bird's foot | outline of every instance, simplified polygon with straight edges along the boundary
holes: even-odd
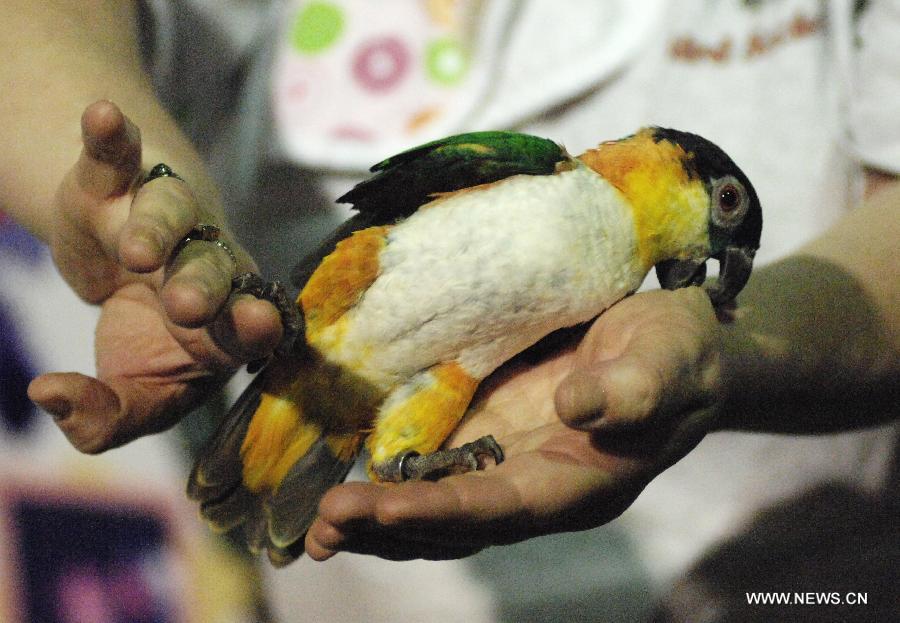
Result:
[[[232,278],[232,291],[239,294],[250,294],[260,299],[268,301],[274,305],[280,314],[283,327],[283,337],[276,349],[276,353],[285,354],[291,351],[296,340],[302,329],[302,321],[294,303],[289,299],[283,284],[278,281],[267,282],[260,275],[248,272]],[[264,365],[265,360],[260,360],[249,363],[248,368],[249,372],[254,372]]]
[[[483,469],[486,459],[491,458],[495,464],[500,464],[504,459],[503,451],[492,435],[487,435],[462,446],[438,451],[422,455],[414,451],[403,453],[381,463],[372,465],[372,470],[380,480],[388,482],[401,482],[409,480],[436,480],[454,473],[462,473]]]

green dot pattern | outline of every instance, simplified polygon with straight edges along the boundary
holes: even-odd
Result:
[[[468,56],[462,45],[454,39],[445,38],[433,41],[427,47],[425,60],[428,76],[436,82],[446,85],[452,85],[458,83],[467,73],[469,62]]]
[[[344,28],[344,15],[340,8],[329,2],[311,2],[298,13],[293,24],[291,41],[295,50],[302,54],[316,54],[324,51],[334,44],[339,38]]]

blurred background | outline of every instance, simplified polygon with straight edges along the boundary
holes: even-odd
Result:
[[[58,276],[46,249],[0,212],[0,621],[12,623],[462,621],[466,622],[808,620],[808,608],[747,610],[743,591],[868,591],[869,608],[816,610],[817,620],[889,620],[878,613],[899,612],[895,426],[848,434],[801,438],[723,433],[711,435],[692,454],[653,482],[624,515],[606,527],[493,548],[461,561],[395,563],[344,553],[322,564],[303,559],[281,572],[250,558],[226,536],[211,535],[183,494],[192,455],[248,377],[239,373],[224,397],[171,430],[99,456],[83,456],[70,447],[47,414],[37,412],[24,395],[30,378],[47,370],[94,372],[92,339],[98,311],[78,300]],[[767,211],[761,262],[777,259],[820,232],[860,195],[861,160],[841,145],[840,68],[828,60],[828,4],[816,1],[630,2],[337,1],[151,0],[139,5],[139,26],[147,62],[160,96],[207,157],[225,195],[234,228],[268,276],[286,279],[293,264],[348,213],[332,202],[382,157],[435,137],[465,130],[510,128],[552,137],[574,153],[652,123],[704,134],[722,146],[753,180]],[[856,19],[865,20],[865,3],[857,3]]]

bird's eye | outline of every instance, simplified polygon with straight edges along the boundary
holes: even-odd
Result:
[[[750,200],[744,185],[734,176],[729,175],[713,181],[710,196],[713,202],[711,215],[714,222],[721,227],[730,228],[736,227],[743,219],[749,207]]]
[[[739,190],[732,184],[727,184],[722,187],[719,193],[719,205],[721,210],[725,212],[731,212],[739,206],[741,201],[741,196]]]

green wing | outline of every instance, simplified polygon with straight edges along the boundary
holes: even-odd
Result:
[[[497,181],[517,174],[548,175],[554,173],[557,164],[569,158],[564,149],[553,141],[525,134],[503,131],[485,131],[462,134],[440,139],[400,153],[374,165],[370,170],[375,175],[359,184],[338,199],[338,203],[350,203],[359,213],[344,224],[314,253],[299,263],[292,273],[292,283],[302,288],[323,257],[332,251],[337,243],[354,231],[377,225],[393,223],[412,214],[422,205],[430,201],[433,195]]]
[[[563,149],[553,141],[533,136],[511,132],[489,131],[463,134],[441,139],[412,149],[382,161],[369,169],[376,175],[358,185],[337,200],[341,203],[350,203],[361,212],[374,211],[394,219],[408,216],[435,194],[492,182],[517,174],[545,175],[554,173],[556,163],[567,158]]]

